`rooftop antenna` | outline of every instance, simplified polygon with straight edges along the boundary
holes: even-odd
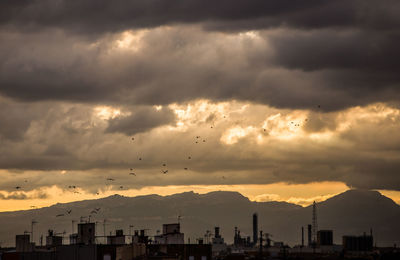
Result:
[[[312,242],[314,247],[315,247],[317,240],[317,233],[318,229],[317,220],[316,203],[314,200],[313,204],[312,221]]]

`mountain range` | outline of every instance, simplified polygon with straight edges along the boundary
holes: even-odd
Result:
[[[90,220],[97,223],[96,232],[98,236],[108,235],[116,229],[124,229],[125,235],[130,232],[129,226],[133,225],[133,229],[146,229],[149,235],[155,235],[162,227],[163,223],[176,223],[180,215],[181,230],[185,235],[185,241],[189,239],[194,242],[198,238],[203,237],[207,229],[213,232],[215,226],[220,226],[221,234],[229,244],[233,241],[234,227],[238,227],[242,236],[252,236],[252,215],[255,211],[258,215],[259,229],[270,234],[273,241],[281,241],[293,245],[301,243],[301,227],[304,227],[306,241],[307,225],[312,223],[312,206],[304,207],[294,204],[283,202],[254,202],[236,192],[218,191],[205,194],[199,194],[192,192],[181,193],[168,196],[151,195],[132,197],[127,197],[116,195],[94,200],[88,200],[59,204],[38,209],[0,213],[0,241],[3,246],[14,246],[16,234],[22,234],[31,230],[31,220],[39,222],[34,227],[34,240],[38,244],[41,235],[46,236],[48,228],[61,233],[65,230],[65,238],[72,232],[72,221],[74,221],[74,231],[78,230],[76,224],[84,216],[82,220],[87,221],[90,214]],[[335,243],[341,244],[341,236],[346,235],[359,235],[372,230],[376,244],[380,246],[389,246],[395,243],[400,244],[400,206],[390,199],[376,191],[358,190],[349,190],[317,204],[318,229],[333,229]]]

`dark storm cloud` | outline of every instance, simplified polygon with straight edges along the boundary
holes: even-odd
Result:
[[[118,132],[123,133],[127,135],[133,135],[137,133],[147,132],[152,129],[163,125],[172,124],[175,122],[175,116],[174,112],[167,108],[163,108],[157,111],[153,106],[149,108],[139,108],[131,111],[131,115],[124,117],[118,117],[109,120],[109,125],[105,132],[114,133]]]
[[[179,27],[161,28],[145,32],[139,43],[138,52],[125,49],[118,50],[115,46],[122,35],[109,35],[94,42],[57,31],[26,34],[3,32],[0,36],[2,43],[0,47],[0,92],[8,96],[26,101],[49,100],[59,100],[79,102],[119,104],[143,104],[148,105],[184,102],[199,98],[218,100],[236,99],[272,105],[276,107],[308,109],[316,109],[319,104],[322,111],[332,111],[358,105],[365,105],[370,103],[398,101],[400,97],[398,87],[400,80],[398,73],[400,54],[397,47],[400,33],[394,32],[379,32],[323,30],[307,31],[290,30],[262,31],[257,39],[243,38],[236,34],[231,35],[204,31],[196,27]]]
[[[21,103],[10,102],[9,100],[0,97],[0,140],[17,140],[22,139],[25,133],[29,127],[32,121],[40,117],[40,109],[38,109],[38,106]]]
[[[45,27],[55,27],[88,33],[117,31],[134,28],[152,27],[169,24],[184,23],[201,23],[208,22],[210,28],[219,29],[246,29],[263,28],[282,25],[303,28],[340,27],[395,28],[400,25],[398,14],[399,6],[397,0],[390,0],[380,1],[378,6],[374,0],[339,0],[335,1],[323,0],[302,0],[298,1],[284,0],[277,1],[267,0],[255,0],[251,1],[243,0],[234,1],[226,0],[213,1],[195,0],[156,0],[136,1],[122,0],[117,1],[97,0],[46,0],[24,1],[7,0],[0,3],[0,23],[4,26],[8,25],[25,30],[38,29]]]

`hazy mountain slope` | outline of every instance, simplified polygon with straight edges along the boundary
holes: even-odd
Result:
[[[15,234],[23,234],[24,230],[30,230],[30,222],[33,218],[39,222],[35,227],[34,238],[38,244],[40,235],[45,233],[50,228],[59,231],[67,230],[67,235],[71,233],[71,220],[79,221],[80,217],[91,215],[91,220],[98,222],[97,235],[104,235],[102,220],[106,219],[106,234],[117,228],[123,228],[125,233],[129,233],[129,225],[134,225],[134,229],[148,229],[151,235],[162,229],[162,224],[176,222],[178,215],[182,216],[181,221],[186,240],[190,237],[192,242],[199,237],[203,236],[206,230],[211,230],[217,225],[221,227],[222,234],[228,242],[232,241],[234,227],[238,226],[242,234],[252,236],[252,213],[257,212],[259,216],[259,227],[272,235],[274,240],[283,240],[292,244],[301,242],[301,227],[311,223],[312,207],[303,208],[297,205],[283,202],[252,202],[237,192],[213,192],[206,194],[198,194],[191,192],[187,192],[164,197],[155,195],[132,197],[124,197],[116,195],[101,199],[82,201],[64,204],[57,204],[50,207],[32,210],[0,213],[0,241],[5,245],[14,245]],[[397,236],[400,232],[400,206],[377,192],[365,191],[349,191],[318,204],[318,222],[321,229],[333,229],[338,242],[342,234],[357,234],[372,227],[378,236],[378,241],[393,240],[400,240]],[[90,213],[95,208],[102,208],[96,213]],[[66,214],[67,210],[72,210],[71,214]],[[59,214],[65,214],[65,216],[55,217]]]

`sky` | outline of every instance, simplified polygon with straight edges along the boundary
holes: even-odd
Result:
[[[230,1],[186,0],[116,0],[41,0],[25,1],[5,0],[0,3],[0,175],[0,212],[46,206],[56,203],[104,197],[115,193],[131,196],[155,193],[165,195],[192,190],[202,193],[217,190],[236,190],[255,201],[280,200],[307,206],[315,200],[320,201],[350,189],[378,190],[400,204],[400,77],[398,72],[400,68],[400,3],[396,0],[382,0],[378,6],[374,0],[279,0]]]

